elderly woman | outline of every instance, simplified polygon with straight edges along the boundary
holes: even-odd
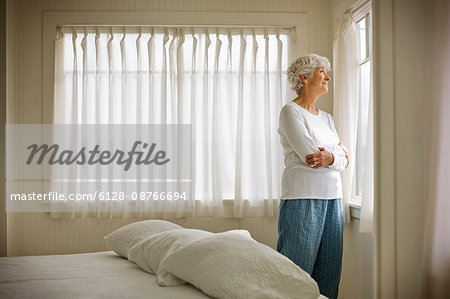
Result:
[[[312,54],[294,60],[288,70],[288,79],[298,97],[286,104],[280,112],[279,129],[280,138],[284,151],[285,168],[282,177],[282,194],[279,212],[278,229],[279,234],[277,250],[289,258],[315,279],[322,294],[330,298],[337,298],[341,271],[343,247],[343,229],[344,219],[342,197],[342,186],[340,174],[349,164],[348,154],[339,139],[332,116],[316,107],[318,97],[328,92],[330,64],[327,58]]]

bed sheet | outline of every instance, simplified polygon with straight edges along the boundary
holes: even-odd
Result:
[[[79,254],[15,257],[0,257],[0,298],[118,298],[140,298],[171,299],[175,298],[190,299],[211,298],[191,285],[185,285],[173,287],[162,287],[157,284],[155,276],[145,272],[136,265],[111,251],[109,252],[102,252]]]

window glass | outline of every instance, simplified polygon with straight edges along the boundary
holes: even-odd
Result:
[[[358,40],[359,44],[358,48],[359,66],[359,85],[358,108],[358,119],[357,140],[355,152],[355,174],[353,181],[352,195],[356,196],[355,198],[361,197],[363,194],[363,187],[366,161],[367,157],[366,157],[369,114],[369,106],[371,87],[371,48],[370,15],[370,11],[366,11],[355,16],[357,29]]]
[[[366,17],[365,17],[358,22],[357,23],[357,29],[359,37],[360,45],[360,60],[367,58],[366,43],[367,43],[366,36]]]

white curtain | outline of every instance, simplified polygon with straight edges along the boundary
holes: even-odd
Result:
[[[290,49],[294,48],[293,29],[268,28],[142,27],[96,27],[64,26],[59,28],[55,45],[56,55],[54,113],[54,124],[192,124],[193,197],[196,201],[192,215],[230,216],[234,217],[274,215],[277,209],[282,168],[282,154],[277,133],[279,112],[286,98],[286,71]],[[108,212],[123,212],[125,207],[109,206]]]
[[[339,17],[333,47],[334,99],[333,117],[335,121],[336,129],[340,137],[342,142],[348,149],[351,162],[347,170],[342,173],[343,195],[344,209],[346,222],[350,222],[350,213],[349,204],[352,193],[352,183],[355,170],[354,158],[356,150],[358,115],[358,72],[358,52],[356,25],[350,12],[347,12]]]
[[[367,135],[366,142],[365,161],[363,182],[363,186],[360,219],[360,233],[369,233],[373,235],[374,231],[373,229],[374,223],[373,213],[374,209],[374,119],[373,86],[373,69],[371,65],[370,80],[369,102],[368,115]]]
[[[450,3],[445,0],[436,0],[431,2],[432,11],[431,15],[432,25],[430,35],[431,39],[430,43],[429,64],[428,76],[429,80],[423,86],[429,90],[428,103],[431,107],[430,146],[430,151],[428,155],[428,191],[424,251],[424,286],[422,298],[444,299],[449,297],[450,291],[450,219],[449,215],[450,207],[450,186],[449,181],[450,157],[449,153],[450,143],[450,136],[449,132],[450,124],[450,93],[449,89],[450,67]]]

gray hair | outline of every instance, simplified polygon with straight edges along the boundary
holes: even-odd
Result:
[[[295,91],[299,96],[303,91],[303,83],[301,79],[300,80],[300,75],[304,75],[308,78],[312,76],[312,74],[316,68],[323,67],[327,72],[331,72],[331,67],[328,58],[314,54],[311,54],[297,58],[287,69],[288,80],[291,85],[291,89]]]

